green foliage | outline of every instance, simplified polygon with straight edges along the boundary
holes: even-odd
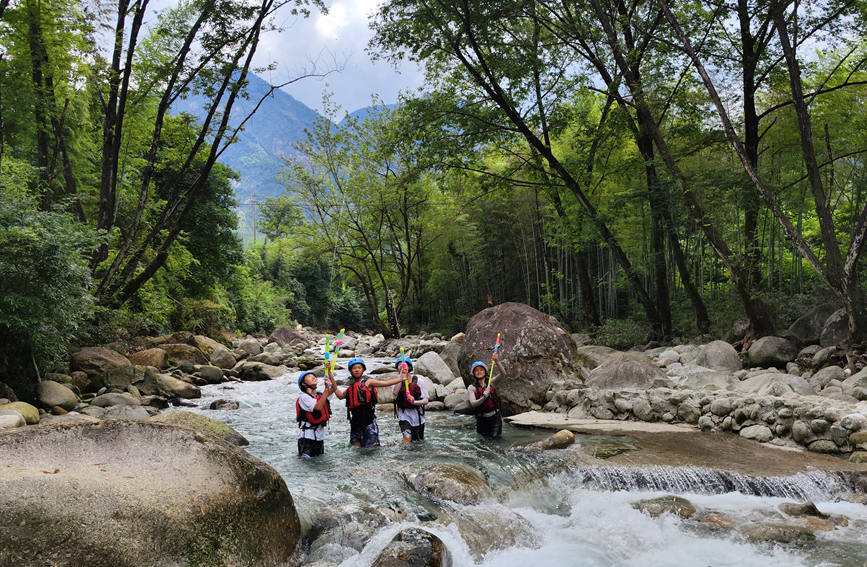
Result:
[[[92,312],[93,304],[89,290],[91,283],[86,257],[96,246],[95,234],[67,214],[39,211],[20,185],[27,177],[26,167],[6,161],[0,174],[0,275],[0,343],[4,344],[0,356],[0,375],[17,384],[27,383],[26,377],[17,373],[26,372],[32,378],[33,364],[42,372],[51,369],[65,358],[81,325]]]
[[[625,350],[637,345],[642,345],[646,343],[651,330],[646,321],[631,319],[606,319],[602,323],[593,333],[595,343],[608,346],[616,349]]]

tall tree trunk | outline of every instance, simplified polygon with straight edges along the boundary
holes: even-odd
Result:
[[[49,144],[50,120],[50,113],[44,79],[47,63],[47,55],[42,32],[40,4],[38,0],[28,0],[25,6],[27,11],[28,23],[28,39],[30,51],[31,69],[31,74],[34,93],[34,113],[36,133],[37,156],[39,190],[42,195],[41,206],[42,210],[50,210],[52,203],[52,191],[50,181]]]

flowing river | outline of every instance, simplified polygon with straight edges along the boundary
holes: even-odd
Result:
[[[867,566],[867,505],[843,501],[838,497],[851,490],[842,478],[821,472],[761,480],[695,468],[649,467],[639,469],[611,466],[588,455],[587,447],[621,446],[629,440],[580,435],[571,449],[540,452],[522,450],[519,445],[549,436],[551,431],[518,429],[505,424],[503,440],[484,443],[475,433],[473,418],[444,412],[428,412],[425,443],[403,447],[392,411],[383,406],[377,411],[382,448],[362,451],[348,445],[349,429],[343,402],[332,398],[333,416],[326,434],[326,455],[309,461],[297,458],[294,404],[298,394],[295,374],[271,381],[220,384],[203,388],[198,412],[229,424],[251,442],[245,450],[270,464],[282,475],[292,494],[306,534],[299,562],[369,567],[395,534],[408,527],[419,527],[438,536],[445,543],[454,566],[527,567],[531,565],[568,566]],[[815,531],[815,540],[801,545],[752,544],[736,530],[723,530],[668,514],[654,518],[632,507],[635,502],[671,494],[687,498],[700,514],[720,513],[740,526],[786,521],[779,504],[811,499],[822,512],[849,519],[832,531]],[[484,476],[496,497],[475,505],[435,502],[414,490],[407,479],[435,463],[459,463],[474,468]],[[240,408],[231,412],[205,409],[218,398],[238,400]],[[338,382],[346,379],[347,371],[336,371]],[[371,360],[368,371],[382,365]]]

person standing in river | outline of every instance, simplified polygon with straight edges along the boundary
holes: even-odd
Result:
[[[423,441],[425,424],[424,407],[429,402],[429,395],[425,386],[418,376],[410,373],[413,368],[413,363],[407,356],[395,360],[395,367],[399,369],[401,382],[393,386],[394,400],[399,427],[403,436],[403,443],[410,443],[414,441]]]
[[[307,458],[315,457],[324,453],[324,445],[325,429],[327,422],[330,418],[330,403],[328,398],[335,390],[333,378],[326,367],[325,387],[322,393],[317,393],[317,379],[312,371],[304,371],[299,375],[298,384],[301,393],[296,401],[296,420],[300,429],[298,441],[298,453],[300,457]]]
[[[401,381],[400,377],[390,380],[376,380],[365,374],[366,366],[362,358],[354,358],[349,360],[348,367],[350,374],[350,385],[343,391],[336,387],[334,392],[339,399],[345,399],[350,426],[350,444],[357,447],[371,448],[380,447],[379,432],[375,414],[375,409],[378,399],[376,387],[392,386]]]
[[[485,438],[492,439],[500,438],[502,434],[502,420],[500,412],[500,401],[495,386],[499,379],[504,373],[503,369],[498,362],[498,352],[494,350],[491,364],[496,366],[497,371],[493,376],[489,384],[487,383],[488,369],[484,362],[476,361],[471,366],[471,373],[474,383],[468,387],[469,402],[476,419],[476,431]]]

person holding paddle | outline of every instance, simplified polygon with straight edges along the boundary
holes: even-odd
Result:
[[[497,361],[500,337],[498,333],[492,357],[490,372],[484,362],[476,361],[471,366],[471,373],[474,383],[468,387],[469,404],[474,411],[477,432],[485,438],[494,439],[501,437],[502,433],[502,420],[500,412],[500,400],[494,387],[504,372],[501,366]],[[493,376],[493,365],[497,365],[497,376]]]
[[[413,364],[411,360],[403,354],[403,349],[401,349],[401,355],[395,362],[395,366],[399,371],[402,382],[393,386],[395,410],[404,443],[410,443],[414,441],[423,441],[425,424],[424,407],[429,402],[429,395],[424,384],[417,375],[412,374]]]

